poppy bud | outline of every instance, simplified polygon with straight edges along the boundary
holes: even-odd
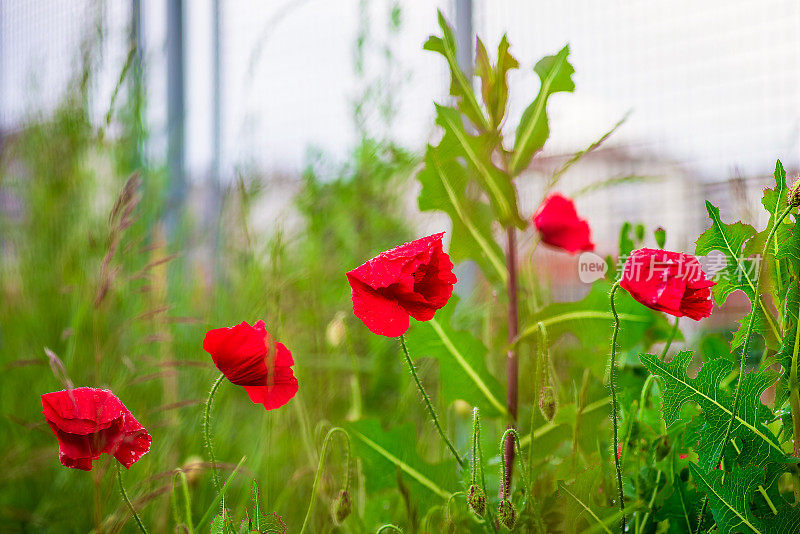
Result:
[[[509,530],[513,530],[516,524],[517,512],[512,502],[507,499],[505,499],[500,502],[498,509],[498,521]]]
[[[548,422],[552,421],[556,413],[558,405],[557,404],[557,399],[551,386],[544,386],[541,391],[539,401],[539,408],[543,416]]]
[[[333,503],[331,509],[334,520],[337,524],[341,524],[349,515],[351,511],[351,500],[349,492],[341,489],[336,499]]]
[[[467,495],[467,502],[469,506],[476,515],[480,517],[485,513],[486,501],[486,496],[484,490],[480,487],[474,484],[469,487]]]
[[[792,185],[789,190],[787,197],[788,203],[791,207],[800,207],[800,179],[797,179]]]

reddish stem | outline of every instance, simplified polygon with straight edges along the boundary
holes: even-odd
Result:
[[[516,229],[512,226],[507,229],[507,252],[506,256],[508,276],[507,281],[508,307],[508,332],[509,348],[507,354],[507,407],[510,420],[507,428],[514,428],[517,417],[518,401],[518,361],[516,349],[514,343],[518,334],[518,297],[517,264]],[[507,468],[504,474],[504,487],[507,495],[510,490],[512,479],[515,453],[514,442],[514,436],[510,433],[506,438],[504,446],[504,458]]]

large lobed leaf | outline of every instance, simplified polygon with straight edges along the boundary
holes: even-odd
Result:
[[[718,304],[722,305],[731,293],[737,290],[743,291],[750,300],[755,315],[754,331],[762,335],[770,348],[777,348],[780,332],[778,324],[760,296],[755,296],[759,262],[747,256],[746,244],[756,236],[756,231],[752,226],[741,223],[726,224],[722,222],[719,209],[706,200],[706,208],[712,224],[696,241],[696,255],[707,255],[714,251],[722,253],[725,258],[725,266],[717,273],[716,284],[713,289],[714,296]],[[748,320],[749,313],[741,322],[732,342],[732,349],[740,346],[744,341],[744,326]]]
[[[451,318],[458,301],[457,297],[452,297],[447,306],[437,312],[437,316],[429,321],[415,323],[406,335],[410,353],[414,358],[431,357],[436,359],[439,364],[443,394],[449,403],[459,398],[479,408],[484,416],[506,415],[503,390],[496,378],[489,373],[485,363],[488,351],[480,341],[468,332],[454,330],[451,325]]]
[[[701,432],[697,451],[702,468],[709,472],[716,467],[733,409],[733,395],[720,388],[720,381],[733,371],[733,363],[725,359],[712,360],[704,364],[696,378],[689,378],[686,370],[692,359],[692,351],[681,351],[670,362],[666,362],[651,354],[640,354],[641,361],[653,375],[661,378],[665,384],[662,407],[665,422],[669,426],[678,421],[683,403],[695,402],[702,408],[705,425]],[[730,439],[738,438],[743,442],[736,462],[745,465],[763,466],[769,462],[786,463],[790,460],[782,449],[770,429],[765,426],[764,422],[773,418],[771,411],[760,402],[761,393],[777,380],[774,372],[751,372],[742,377],[739,407],[731,429]]]
[[[756,516],[751,509],[750,502],[757,490],[765,481],[764,469],[757,467],[739,468],[727,473],[717,470],[707,473],[693,464],[690,464],[690,470],[695,481],[701,491],[705,492],[709,500],[709,504],[719,531],[723,534],[740,534],[744,533],[767,534],[797,534],[800,530],[800,509],[784,505],[776,509],[777,513],[763,519]]]
[[[572,77],[574,69],[568,60],[569,46],[565,47],[555,55],[543,57],[533,69],[542,81],[537,97],[523,113],[517,131],[514,144],[514,152],[509,165],[509,171],[512,176],[516,176],[528,167],[533,157],[544,145],[549,135],[549,127],[547,113],[547,103],[551,95],[558,92],[573,92],[575,87]]]

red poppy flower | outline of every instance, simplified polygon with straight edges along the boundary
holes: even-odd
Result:
[[[243,386],[252,402],[263,404],[267,410],[276,409],[286,404],[298,392],[298,382],[294,375],[291,367],[294,363],[291,353],[284,345],[273,340],[267,332],[264,321],[259,321],[252,326],[245,322],[232,327],[214,329],[207,332],[202,346],[211,356],[218,369],[234,384]]]
[[[59,459],[64,466],[88,471],[92,470],[92,461],[98,459],[103,452],[112,455],[123,465],[128,468],[150,450],[152,438],[145,429],[111,391],[87,387],[42,394],[43,412],[46,419],[59,441]]]
[[[534,225],[541,235],[542,242],[552,246],[560,248],[572,254],[582,251],[594,251],[594,244],[591,239],[591,232],[587,221],[579,217],[574,204],[572,200],[558,193],[554,193],[545,198],[545,199],[532,218]]]
[[[653,309],[665,312],[677,317],[686,316],[696,320],[710,316],[713,306],[711,288],[716,283],[707,279],[700,263],[694,256],[665,250],[643,248],[632,252],[624,266],[620,286],[631,294],[639,302]]]
[[[373,333],[394,338],[405,333],[409,326],[409,315],[419,321],[426,321],[433,318],[435,311],[446,305],[452,293],[453,285],[458,281],[452,272],[453,264],[442,248],[442,232],[401,245],[379,255],[347,273],[348,280],[351,286],[354,313]]]

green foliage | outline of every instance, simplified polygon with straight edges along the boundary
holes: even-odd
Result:
[[[551,95],[558,92],[573,92],[575,87],[571,77],[574,72],[574,67],[568,62],[569,47],[565,46],[558,54],[541,59],[533,69],[542,81],[537,97],[526,109],[523,113],[514,142],[514,153],[510,160],[509,169],[512,176],[518,175],[529,165],[533,155],[543,147],[549,135],[549,126],[547,116],[547,103]]]
[[[798,531],[800,523],[800,510],[783,505],[767,518],[756,517],[751,509],[751,501],[756,491],[765,482],[764,469],[756,467],[739,468],[727,473],[716,471],[705,473],[693,465],[689,465],[692,475],[698,485],[709,497],[710,506],[720,532],[724,534],[754,533],[759,534],[781,534]]]
[[[705,363],[696,378],[688,378],[687,369],[693,357],[692,351],[681,351],[668,363],[651,354],[640,354],[641,361],[653,375],[661,378],[665,384],[662,407],[665,421],[668,426],[679,420],[683,403],[696,402],[702,409],[705,422],[697,448],[701,466],[706,471],[714,469],[723,445],[733,450],[733,443],[723,443],[733,408],[732,393],[721,388],[719,383],[733,371],[733,365],[728,359],[717,359]],[[771,411],[760,401],[761,393],[775,382],[776,376],[769,371],[749,373],[741,379],[741,401],[730,434],[730,439],[740,439],[742,444],[737,447],[742,451],[736,457],[737,464],[762,466],[769,462],[786,463],[788,459],[770,429],[764,423],[772,419]]]
[[[439,371],[441,378],[443,396],[449,402],[460,399],[480,408],[484,415],[507,415],[502,389],[496,378],[490,374],[486,366],[487,350],[481,341],[467,332],[455,330],[451,325],[453,311],[458,303],[458,297],[452,297],[446,307],[440,310],[435,318],[429,321],[415,323],[406,335],[410,352],[417,358],[431,357],[439,361]]]

